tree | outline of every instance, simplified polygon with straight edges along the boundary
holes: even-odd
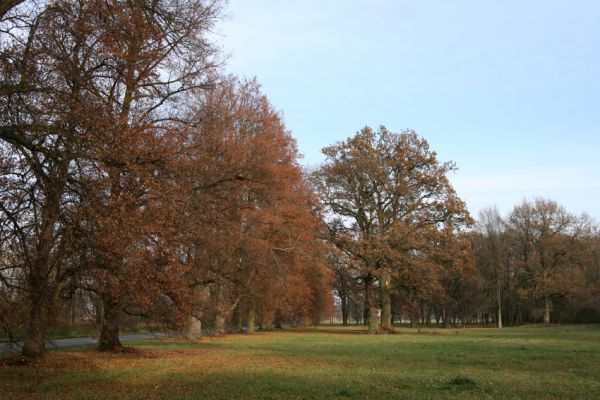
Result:
[[[496,319],[498,328],[502,328],[502,289],[505,272],[502,267],[506,265],[508,256],[506,252],[510,250],[507,247],[505,231],[505,224],[496,206],[481,210],[479,216],[479,220],[477,226],[479,231],[482,235],[481,251],[479,252],[481,262],[486,264],[490,267],[486,269],[491,272],[495,293],[497,310]]]
[[[122,305],[116,294],[135,287],[117,287],[132,280],[122,278],[132,272],[130,255],[134,248],[147,247],[141,243],[158,233],[140,227],[146,239],[126,235],[108,251],[104,251],[98,228],[118,220],[122,229],[146,222],[152,213],[141,208],[159,205],[163,200],[150,201],[167,175],[160,151],[172,138],[171,132],[181,124],[181,111],[174,106],[186,91],[209,87],[215,67],[215,48],[207,38],[207,33],[220,13],[220,1],[92,1],[86,2],[64,0],[45,3],[29,1],[15,8],[9,1],[0,8],[3,34],[1,57],[2,92],[0,137],[3,155],[9,160],[14,173],[6,173],[2,188],[2,226],[11,243],[10,285],[19,287],[29,298],[29,335],[23,348],[25,355],[40,356],[52,317],[56,298],[67,281],[81,270],[106,270],[96,276],[96,280],[111,276],[115,278],[104,281],[105,323],[113,326],[103,330],[101,343],[113,343],[105,347],[118,347],[118,324],[107,322],[116,318]],[[85,244],[80,239],[80,233],[88,233]],[[116,233],[107,229],[108,239]],[[92,252],[88,246],[98,246]]]
[[[323,252],[316,238],[321,223],[315,210],[317,200],[307,186],[297,160],[298,156],[294,140],[286,130],[281,118],[261,91],[256,81],[229,77],[223,79],[213,90],[193,99],[197,125],[188,130],[189,152],[184,158],[185,171],[183,184],[187,189],[185,210],[188,214],[181,229],[187,236],[185,244],[189,266],[189,282],[191,290],[205,293],[204,288],[213,292],[213,299],[196,296],[194,315],[189,320],[198,326],[213,313],[217,330],[224,331],[223,325],[236,309],[239,317],[246,315],[247,332],[253,332],[255,323],[259,321],[263,329],[271,329],[276,319],[286,317],[309,318],[329,303],[322,294],[330,289],[327,269],[321,260]],[[208,306],[212,300],[215,307]]]
[[[376,332],[378,328],[378,302],[373,289],[378,282],[383,305],[381,318],[383,329],[391,329],[391,306],[390,293],[393,279],[398,277],[425,250],[419,246],[426,244],[425,232],[446,227],[458,228],[469,222],[470,218],[462,202],[456,195],[447,178],[447,174],[455,169],[453,163],[440,163],[435,153],[429,149],[428,143],[413,132],[393,133],[381,126],[376,132],[367,127],[345,141],[323,149],[327,161],[314,175],[314,183],[326,208],[331,239],[339,248],[361,264],[361,278],[365,284],[365,296],[369,313],[369,332]]]
[[[588,235],[591,227],[586,217],[579,218],[568,212],[554,201],[537,198],[533,202],[525,201],[515,207],[509,216],[509,225],[518,241],[517,249],[522,267],[527,273],[528,285],[533,298],[541,297],[543,302],[543,323],[551,323],[552,297],[571,290],[573,286],[562,280],[571,273],[571,281],[576,275],[574,256],[578,241]]]
[[[82,31],[66,31],[58,26],[71,16],[61,2],[43,6],[28,1],[28,13],[18,7],[8,11],[3,22],[3,38],[1,56],[2,93],[1,110],[0,147],[9,169],[3,172],[2,193],[2,225],[4,237],[9,243],[10,263],[5,266],[7,285],[22,293],[27,300],[29,317],[26,324],[29,334],[23,347],[24,355],[41,356],[48,329],[53,323],[53,313],[58,295],[65,283],[80,266],[69,261],[73,257],[72,226],[67,212],[77,206],[78,192],[77,177],[79,173],[73,161],[82,154],[83,141],[81,134],[91,115],[87,92],[83,85],[98,59],[78,60],[84,52]]]

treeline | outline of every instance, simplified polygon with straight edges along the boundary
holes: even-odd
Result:
[[[370,332],[387,332],[395,322],[415,325],[514,325],[530,323],[600,323],[600,231],[597,224],[586,215],[575,216],[553,201],[542,199],[521,202],[504,218],[495,207],[483,210],[478,221],[473,221],[446,178],[454,166],[450,163],[440,163],[425,141],[413,132],[395,134],[382,127],[375,131],[367,127],[345,141],[324,149],[327,160],[312,176],[315,187],[322,199],[330,242],[338,248],[329,261],[335,274],[334,287],[343,323],[368,324]]]
[[[283,322],[303,324],[318,320],[331,313],[332,297],[326,251],[317,199],[303,177],[294,140],[255,81],[222,76],[217,45],[208,38],[222,11],[220,1],[85,1],[61,0],[53,1],[13,1],[0,3],[0,246],[0,329],[15,340],[24,331],[23,353],[32,357],[43,355],[45,342],[58,325],[97,319],[101,350],[119,350],[122,322],[135,315],[197,338],[205,321],[218,332],[243,326],[250,333],[258,322],[264,330]]]
[[[223,75],[217,45],[208,39],[223,10],[218,0],[89,1],[57,0],[0,2],[0,330],[13,340],[24,338],[23,353],[34,357],[43,355],[45,342],[57,328],[84,326],[98,328],[100,350],[119,351],[122,328],[142,320],[196,339],[207,325],[214,332],[268,330],[278,326],[315,324],[333,314],[333,293],[339,300],[343,323],[367,323],[370,333],[392,332],[394,323],[454,325],[547,322],[600,322],[600,238],[597,228],[588,217],[572,215],[550,200],[525,201],[504,218],[494,209],[485,210],[475,223],[447,178],[456,165],[440,162],[425,140],[412,131],[398,133],[366,127],[348,139],[323,149],[326,161],[310,174],[301,170],[295,142],[256,81]]]
[[[463,270],[445,271],[445,277],[438,282],[429,278],[421,291],[407,291],[408,281],[400,282],[393,287],[391,297],[393,322],[398,324],[451,326],[512,326],[533,323],[600,323],[600,232],[597,224],[586,215],[574,215],[552,200],[538,198],[515,206],[507,216],[502,217],[496,207],[484,209],[465,237],[470,243],[469,255]],[[338,261],[333,264],[335,273],[334,286],[344,324],[362,324],[368,321],[369,312],[365,299],[365,283],[358,268]],[[412,267],[408,265],[398,267],[396,274],[406,277],[402,271]],[[432,284],[440,285],[433,292],[430,288]],[[419,276],[414,282],[422,281]]]
[[[472,234],[473,251],[477,257],[477,273],[473,279],[475,287],[480,287],[472,312],[492,315],[497,326],[537,322],[552,323],[600,323],[600,232],[597,225],[586,215],[574,215],[552,200],[538,199],[532,201],[524,201],[503,218],[495,207],[483,210],[480,214],[476,232]]]

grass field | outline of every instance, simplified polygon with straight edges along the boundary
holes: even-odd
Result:
[[[288,331],[229,336],[195,342],[176,340],[153,340],[132,344],[136,352],[120,354],[104,354],[88,348],[51,351],[44,360],[28,365],[13,365],[14,358],[0,359],[0,399],[347,399],[447,399],[525,398],[530,399],[600,399],[600,326],[568,326],[492,329],[440,329],[416,330],[401,328],[399,334],[370,336],[361,328],[324,327],[316,330]]]

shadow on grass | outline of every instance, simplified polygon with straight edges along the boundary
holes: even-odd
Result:
[[[291,332],[312,333],[317,333],[315,334],[323,333],[338,334],[361,335],[366,335],[368,332],[365,327],[351,328],[336,328],[332,327],[330,328],[319,327],[317,328],[290,328],[282,330],[281,332]]]
[[[366,326],[330,326],[320,326],[318,327],[296,328],[288,328],[280,330],[280,332],[291,332],[314,333],[348,334],[351,335],[368,335],[368,330]],[[405,335],[438,335],[443,334],[447,335],[451,334],[458,334],[450,329],[438,328],[412,328],[404,326],[394,326],[393,328],[385,331],[380,329],[375,335],[394,335],[398,334]]]

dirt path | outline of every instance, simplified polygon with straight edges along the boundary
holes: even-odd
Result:
[[[78,338],[74,338],[56,339],[48,342],[47,348],[57,348],[87,345],[98,343],[98,338],[86,337],[80,337]],[[169,337],[166,333],[158,332],[160,333],[144,333],[125,335],[120,336],[120,341],[130,341],[150,339]],[[16,346],[9,343],[0,343],[0,352],[16,351],[20,350],[22,343],[17,343]]]

